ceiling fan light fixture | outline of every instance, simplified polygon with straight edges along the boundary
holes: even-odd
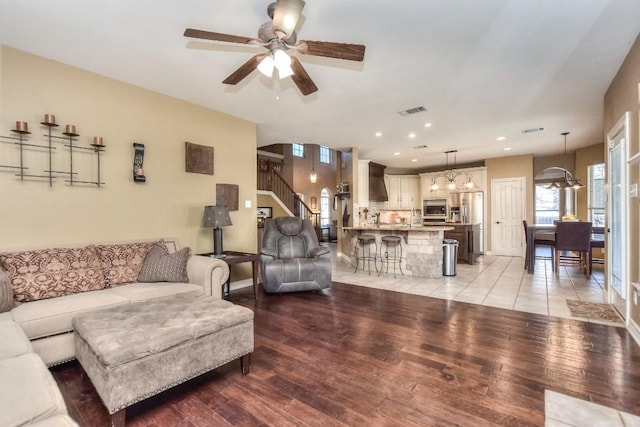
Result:
[[[305,5],[305,2],[301,0],[277,0],[275,7],[273,18],[273,30],[281,39],[289,39],[292,35],[296,27],[302,11]]]
[[[290,68],[291,62],[291,57],[281,49],[275,49],[273,53],[274,62],[276,67],[280,70],[282,66],[283,67],[289,66]]]
[[[269,55],[267,55],[259,64],[257,68],[261,73],[267,77],[271,77],[273,75],[273,71],[275,66],[275,62],[273,58]]]
[[[290,65],[283,65],[285,66],[278,67],[278,72],[280,80],[281,79],[291,76],[295,73]]]

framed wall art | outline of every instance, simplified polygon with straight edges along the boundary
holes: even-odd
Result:
[[[191,142],[185,142],[185,158],[186,162],[185,169],[186,172],[213,175],[214,173],[214,149],[213,147],[190,143]]]
[[[263,218],[272,218],[272,208],[270,207],[258,207],[257,210],[257,216]]]

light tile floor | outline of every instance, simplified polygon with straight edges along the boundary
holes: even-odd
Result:
[[[590,402],[586,401],[548,390],[545,390],[545,427],[573,427],[596,426],[619,427],[640,427],[640,417]]]
[[[607,301],[604,289],[604,274],[601,266],[594,264],[593,273],[589,279],[576,267],[562,267],[558,276],[553,272],[550,260],[536,260],[535,274],[528,274],[524,268],[524,257],[481,256],[474,265],[457,264],[456,276],[431,279],[407,276],[402,276],[398,269],[395,279],[392,272],[379,274],[372,268],[371,274],[360,269],[354,273],[354,268],[345,258],[336,256],[335,244],[329,244],[334,254],[333,267],[333,280],[339,282],[476,304],[514,310],[567,318],[572,318],[566,303],[567,299],[602,303]]]

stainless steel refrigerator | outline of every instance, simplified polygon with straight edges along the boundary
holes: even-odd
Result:
[[[447,219],[460,222],[466,224],[479,224],[479,235],[474,237],[474,252],[482,254],[484,251],[484,193],[481,191],[475,191],[471,192],[451,192],[447,197]]]

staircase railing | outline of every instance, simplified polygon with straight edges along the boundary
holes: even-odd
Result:
[[[315,227],[319,225],[319,214],[312,211],[297,194],[276,169],[274,162],[259,159],[258,162],[258,190],[269,191],[273,192],[296,217],[306,218],[311,220]]]

